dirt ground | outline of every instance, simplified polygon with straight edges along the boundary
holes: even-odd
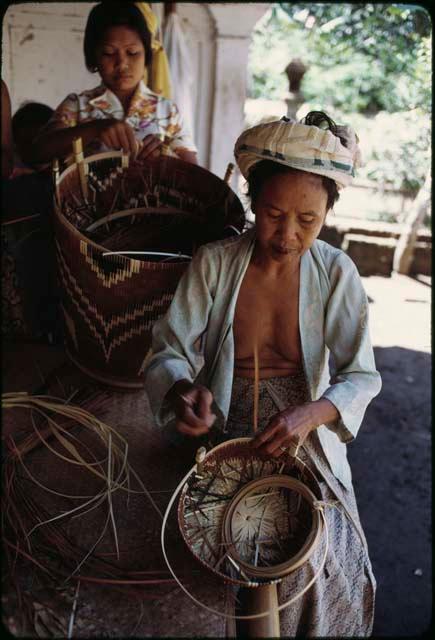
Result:
[[[430,318],[431,279],[396,276],[392,278],[371,277],[363,279],[371,304],[371,329],[377,364],[383,380],[383,392],[371,403],[357,439],[349,445],[349,454],[360,512],[378,585],[374,637],[420,637],[428,633],[431,622],[432,585],[431,500],[431,344]],[[98,587],[83,584],[78,597],[72,637],[217,637],[224,636],[222,624],[189,601],[177,587],[163,589],[156,599],[147,599],[145,592],[139,590],[133,595],[122,588]],[[167,448],[152,428],[145,427],[147,411],[146,399],[140,394],[115,394],[110,414],[129,441],[132,465],[145,474],[151,488],[169,492],[181,478],[183,470],[192,462],[192,451],[178,452]],[[57,370],[65,388],[70,384],[71,368],[58,368],[66,359],[61,347],[6,343],[3,352],[3,391],[35,391],[50,371]],[[74,589],[70,588],[61,596],[39,594],[39,599],[55,612],[60,626],[43,627],[39,613],[39,633],[46,633],[45,637],[64,636],[71,614]],[[36,635],[34,629],[20,627],[20,612],[10,583],[3,582],[3,623],[6,630],[22,637]],[[143,540],[143,505],[134,505],[121,524],[125,545]],[[143,559],[159,552],[149,547],[130,560],[134,568],[143,568]],[[3,420],[3,437],[18,430],[15,421]],[[197,574],[192,577],[194,588],[207,589],[202,573],[199,585]],[[93,532],[83,527],[80,536],[92,536]],[[149,454],[151,440],[153,445],[153,458]],[[20,569],[25,579],[26,567]],[[162,477],[161,468],[168,470]]]
[[[369,407],[361,430],[348,452],[362,521],[366,534],[378,587],[374,628],[374,637],[417,637],[430,629],[432,608],[432,523],[431,374],[431,332],[430,311],[431,295],[430,278],[422,278],[418,281],[400,275],[391,278],[373,277],[362,279],[371,302],[371,330],[377,366],[382,376],[383,386],[381,393]]]

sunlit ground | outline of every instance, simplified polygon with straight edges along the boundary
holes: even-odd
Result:
[[[429,353],[431,349],[431,278],[427,276],[417,276],[418,279],[395,274],[389,278],[374,276],[362,278],[366,292],[371,301],[370,308],[370,328],[373,345],[383,347],[396,346]]]

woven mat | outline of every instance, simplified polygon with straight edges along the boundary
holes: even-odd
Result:
[[[153,496],[160,509],[164,511],[172,493],[185,473],[193,464],[197,444],[189,441],[183,447],[170,445],[160,432],[154,427],[146,395],[143,391],[127,392],[113,391],[92,382],[71,365],[63,365],[58,370],[54,380],[45,393],[59,396],[78,390],[77,398],[98,394],[100,400],[94,413],[98,418],[113,427],[126,438],[129,444],[129,463],[139,475],[149,491],[156,492]],[[119,588],[115,590],[106,586],[85,585],[80,591],[73,636],[78,637],[129,637],[133,636],[160,637],[224,637],[226,633],[225,619],[210,614],[196,605],[176,586],[154,588],[152,593],[158,596],[147,600],[146,590],[140,591],[134,600]],[[129,570],[157,570],[166,568],[160,548],[160,518],[145,496],[118,493],[113,497],[120,553],[119,563],[114,555],[106,556],[115,564]],[[199,566],[190,555],[179,534],[177,524],[172,516],[167,539],[170,559],[177,571],[197,598],[219,611],[228,611],[228,595],[223,585]],[[26,464],[29,470],[41,483],[60,491],[77,495],[92,495],[102,486],[88,472],[61,461],[44,446],[26,456]],[[102,532],[108,509],[103,506],[69,522],[66,530],[71,541],[84,551],[94,544]],[[33,496],[48,514],[57,515],[64,509],[71,509],[71,501],[53,496],[37,488],[29,482],[29,495]],[[8,433],[20,434],[30,426],[28,412],[10,409],[8,417]],[[113,533],[109,528],[98,546],[99,553],[113,554],[115,550]],[[82,428],[75,428],[74,433],[93,450],[97,450],[95,439]],[[86,575],[85,564],[81,572]]]

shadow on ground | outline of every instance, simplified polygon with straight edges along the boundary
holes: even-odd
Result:
[[[417,636],[427,631],[431,622],[432,597],[431,478],[431,354],[397,347],[375,348],[376,365],[382,376],[383,386],[381,393],[369,406],[363,425],[355,442],[349,445],[348,451],[361,518],[368,541],[370,554],[378,584],[375,620],[373,636]]]

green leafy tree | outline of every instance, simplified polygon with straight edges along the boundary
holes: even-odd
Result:
[[[311,66],[304,79],[303,90],[308,101],[318,100],[323,104],[346,111],[373,114],[381,110],[392,112],[420,108],[429,113],[431,104],[431,23],[428,11],[417,5],[383,4],[331,4],[282,3],[274,5],[254,31],[250,68],[250,97],[281,98],[289,86],[283,70],[292,57],[300,57]]]
[[[406,191],[414,196],[423,183],[430,165],[431,101],[431,23],[428,11],[417,5],[398,4],[304,3],[275,3],[263,17],[254,30],[248,73],[251,98],[282,100],[288,91],[288,81],[284,71],[291,58],[300,57],[309,67],[301,83],[305,101],[300,115],[314,109],[324,109],[339,123],[351,123],[360,136],[364,165],[358,172],[359,177]]]

